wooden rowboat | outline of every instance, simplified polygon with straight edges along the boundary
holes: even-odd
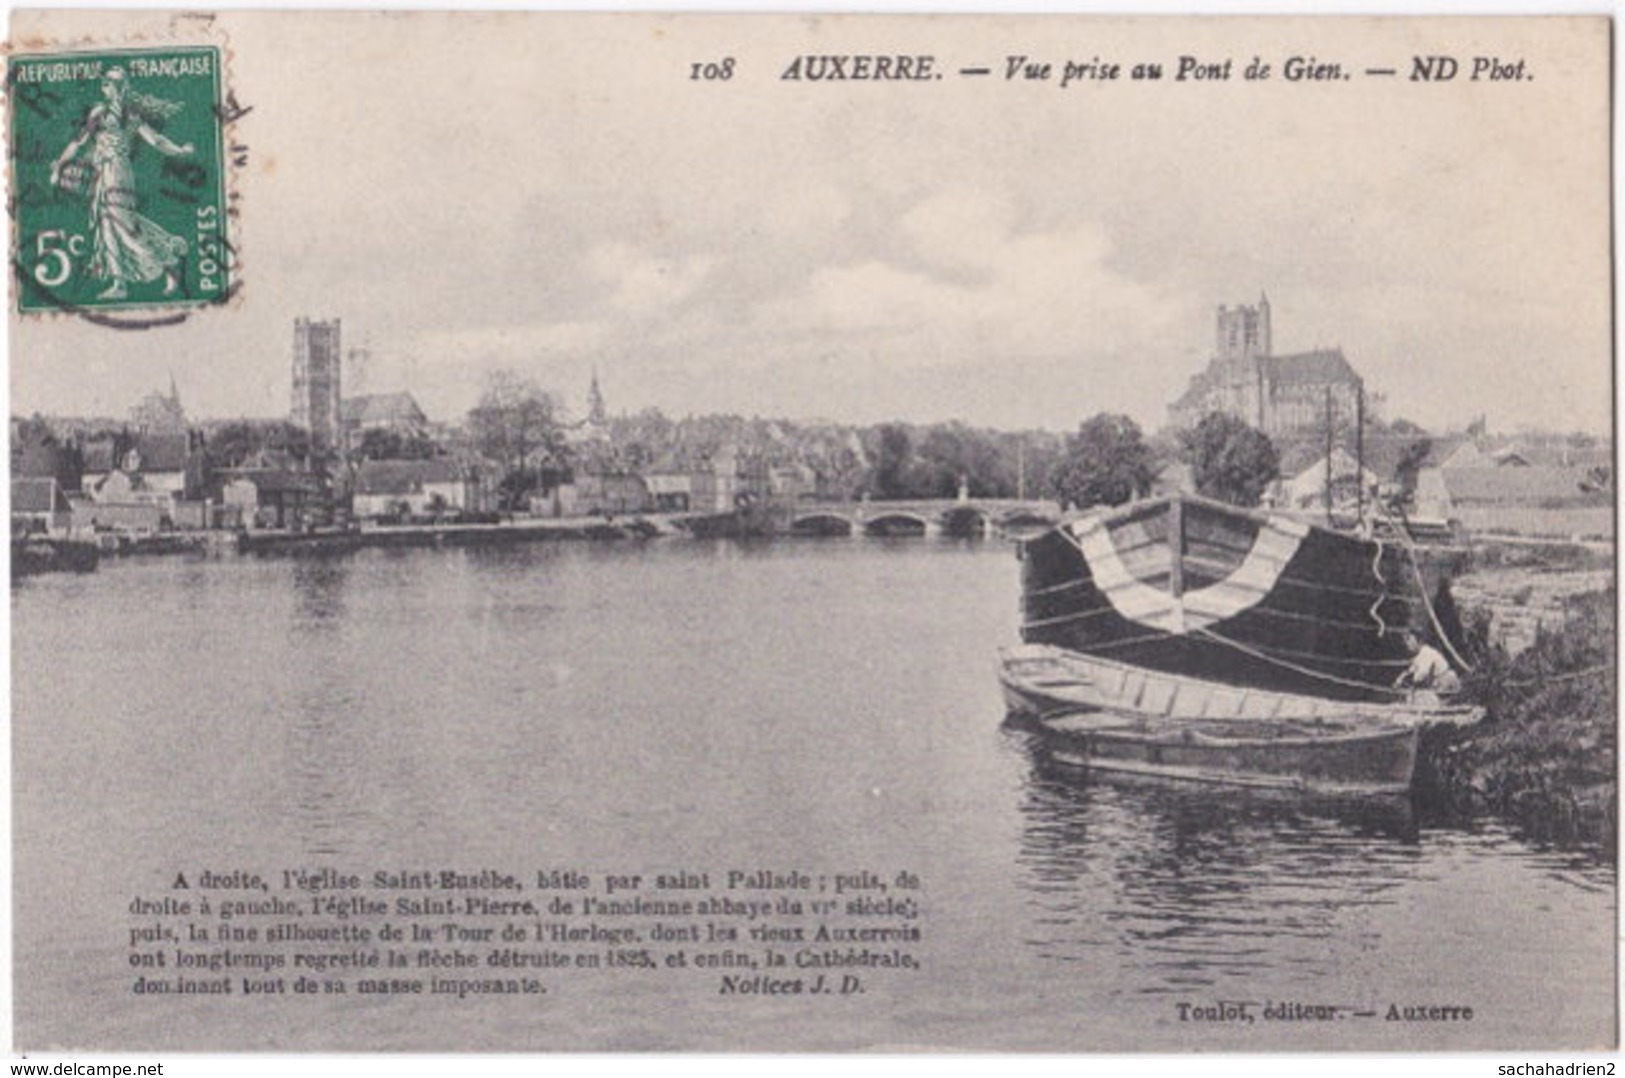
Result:
[[[1470,724],[1482,715],[1477,709],[1444,705],[1428,694],[1393,704],[1360,703],[1228,685],[1146,669],[1045,645],[1022,645],[1002,653],[1001,684],[1011,716],[1029,721],[1045,739],[1056,761],[1097,770],[1223,784],[1344,793],[1400,792],[1410,788],[1420,727],[1432,723]]]

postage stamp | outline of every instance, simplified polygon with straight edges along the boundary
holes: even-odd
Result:
[[[231,293],[232,271],[228,240],[220,49],[197,45],[14,56],[7,75],[11,97],[10,156],[13,190],[13,268],[21,312],[163,309],[221,302]]]

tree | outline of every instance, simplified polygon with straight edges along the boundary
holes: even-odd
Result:
[[[1016,459],[1004,457],[994,432],[972,428],[961,422],[955,421],[930,427],[919,447],[918,455],[922,463],[921,494],[936,498],[955,497],[963,480],[971,495],[981,497],[1009,497],[1014,494],[1016,483]]]
[[[1421,425],[1403,417],[1395,419],[1392,423],[1388,425],[1388,429],[1392,434],[1412,437],[1425,436],[1427,432]]]
[[[1141,428],[1125,415],[1101,413],[1082,423],[1077,434],[1070,439],[1064,457],[1050,473],[1049,488],[1058,500],[1082,508],[1101,504],[1116,505],[1148,494],[1154,474],[1152,452],[1144,441]]]
[[[1395,476],[1399,485],[1399,491],[1395,502],[1401,508],[1409,509],[1414,502],[1420,470],[1432,451],[1432,439],[1424,437],[1409,444],[1403,452],[1395,467]]]
[[[1194,429],[1181,435],[1183,456],[1192,470],[1192,478],[1199,493],[1240,506],[1256,506],[1269,486],[1280,477],[1279,456],[1268,436],[1231,414],[1214,412],[1205,416]]]
[[[371,460],[420,460],[429,459],[437,455],[437,447],[428,437],[419,433],[409,433],[383,428],[378,428],[365,431],[355,451],[359,457]]]
[[[80,485],[83,468],[82,454],[75,444],[62,442],[47,422],[37,414],[14,425],[11,449],[11,470],[13,477],[48,477],[56,479],[64,489],[77,489]]]
[[[211,469],[238,467],[262,451],[279,452],[294,460],[303,461],[310,456],[312,449],[309,432],[303,428],[286,421],[261,422],[246,420],[238,420],[223,424],[209,435],[205,448],[206,461]]]
[[[873,470],[873,493],[881,499],[905,497],[909,494],[907,487],[907,475],[912,459],[912,439],[907,428],[899,424],[884,424],[879,429],[879,443]]]
[[[676,446],[676,424],[657,408],[647,408],[635,414],[607,419],[607,427],[611,443],[622,451],[629,466],[636,468],[646,467],[674,450]]]
[[[518,471],[534,465],[533,457],[544,454],[556,458],[562,456],[564,445],[559,403],[556,396],[541,389],[532,379],[520,376],[509,370],[499,370],[489,375],[478,404],[468,413],[468,428],[478,451],[502,464],[508,471]]]
[[[560,405],[556,396],[541,389],[534,381],[504,369],[490,373],[478,404],[468,414],[467,425],[477,451],[501,464],[505,475],[500,482],[501,500],[507,509],[521,505],[526,495],[543,484],[543,475],[562,466],[566,453]]]

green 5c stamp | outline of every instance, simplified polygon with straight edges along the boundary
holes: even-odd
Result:
[[[218,48],[180,46],[15,56],[8,67],[14,229],[13,267],[21,312],[170,308],[221,302],[230,294],[232,270],[228,240],[220,54]]]

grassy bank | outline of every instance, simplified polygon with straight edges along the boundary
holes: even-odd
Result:
[[[1564,622],[1559,629],[1541,629],[1530,646],[1513,656],[1494,642],[1490,613],[1468,607],[1463,612],[1473,670],[1464,684],[1468,696],[1487,710],[1485,722],[1465,730],[1432,730],[1424,736],[1417,789],[1424,806],[1456,817],[1496,814],[1512,820],[1537,839],[1602,846],[1614,852],[1616,815],[1615,595],[1611,589],[1567,599]]]

